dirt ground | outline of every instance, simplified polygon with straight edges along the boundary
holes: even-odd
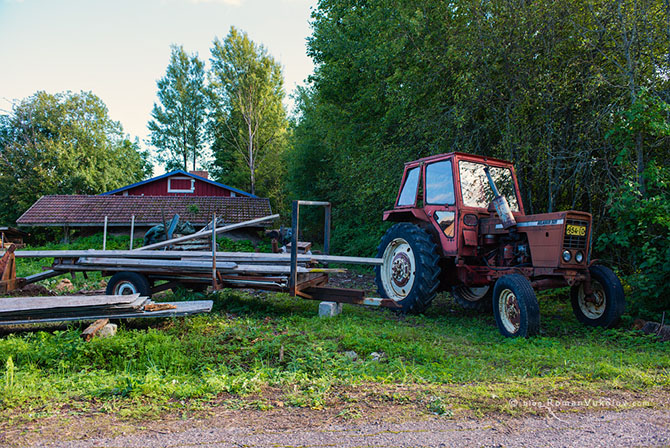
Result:
[[[452,417],[420,415],[402,407],[390,407],[370,415],[364,415],[352,420],[342,419],[332,412],[300,409],[285,409],[269,411],[249,411],[215,410],[209,417],[183,420],[167,419],[146,422],[132,421],[119,421],[104,415],[93,417],[64,419],[60,417],[0,433],[0,446],[22,446],[82,448],[93,447],[172,447],[195,446],[238,447],[398,447],[459,447],[474,446],[497,447],[603,447],[670,446],[670,410],[640,408],[622,411],[555,412],[517,417],[493,416],[478,418],[472,416]]]

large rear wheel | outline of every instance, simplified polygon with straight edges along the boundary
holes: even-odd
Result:
[[[604,266],[594,265],[589,268],[591,279],[592,296],[588,296],[585,292],[583,283],[571,288],[571,301],[574,314],[581,323],[591,326],[599,326],[608,328],[616,324],[625,310],[625,297],[620,280],[612,270]]]
[[[493,295],[493,311],[499,331],[506,337],[528,337],[538,334],[540,326],[540,315],[538,302],[534,291],[528,279],[522,275],[512,274],[501,277],[495,284]]]
[[[438,263],[437,246],[432,240],[429,234],[417,226],[409,223],[399,223],[390,228],[383,237],[378,248],[377,256],[383,260],[383,264],[376,267],[376,284],[380,295],[385,298],[389,298],[397,302],[405,313],[421,313],[429,306],[436,294],[439,283],[440,270]]]

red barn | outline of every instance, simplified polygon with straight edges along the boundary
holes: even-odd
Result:
[[[208,173],[205,171],[199,171],[187,172],[183,170],[178,170],[101,194],[104,195],[145,196],[206,196],[210,197],[214,196],[237,197],[256,197],[255,195],[208,179]]]

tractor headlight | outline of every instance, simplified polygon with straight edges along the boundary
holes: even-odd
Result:
[[[582,252],[580,251],[578,251],[575,256],[575,261],[578,263],[582,263],[584,259],[584,256]]]
[[[569,250],[564,250],[562,254],[562,257],[565,262],[569,262],[570,261],[572,256]]]

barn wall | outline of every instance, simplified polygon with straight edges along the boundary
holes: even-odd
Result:
[[[131,195],[160,196],[223,196],[227,197],[231,196],[231,191],[197,179],[195,181],[195,188],[193,193],[168,193],[168,178],[165,178],[152,182],[129,189],[115,194],[122,195],[126,194]],[[182,189],[183,180],[177,183],[173,181],[172,186],[173,190],[177,186]]]

